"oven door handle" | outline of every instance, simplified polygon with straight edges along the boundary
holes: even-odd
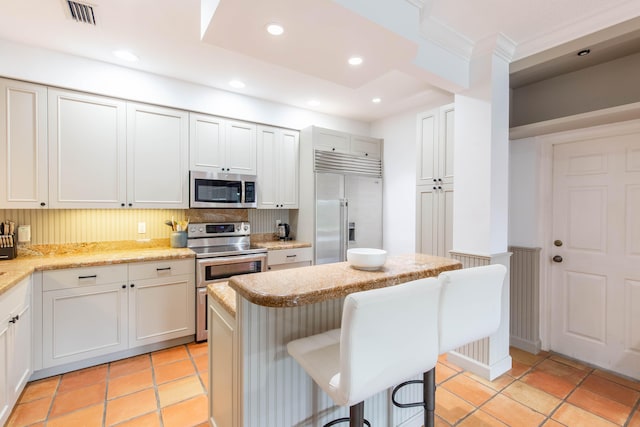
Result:
[[[264,253],[260,253],[258,254],[250,254],[237,256],[221,257],[215,257],[199,259],[197,264],[201,265],[212,266],[225,264],[240,263],[253,260],[266,260],[268,254]]]

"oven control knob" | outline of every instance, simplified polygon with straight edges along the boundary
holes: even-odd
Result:
[[[240,231],[240,226],[238,225],[235,226],[235,231],[238,232]]]
[[[244,231],[248,231],[249,229],[249,225],[247,224],[246,223],[243,227]]]
[[[203,227],[201,227],[197,230],[200,232],[203,232],[204,231]]]

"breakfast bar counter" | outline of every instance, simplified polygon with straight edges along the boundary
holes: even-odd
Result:
[[[235,276],[226,283],[210,285],[208,289],[209,386],[209,425],[220,427],[241,427],[319,426],[348,413],[348,408],[335,406],[331,400],[287,353],[286,344],[292,340],[340,327],[344,297],[350,293],[395,285],[422,278],[438,276],[441,272],[462,268],[461,262],[451,259],[420,254],[387,257],[384,267],[375,271],[356,270],[346,262]],[[367,399],[365,406],[365,416],[373,425],[396,426],[422,426],[421,408],[400,409],[391,405],[388,393],[384,392]],[[400,401],[415,401],[421,399],[421,387],[401,391]],[[418,331],[421,325],[406,325]]]
[[[232,277],[228,284],[247,300],[255,304],[268,307],[292,307],[315,303],[330,299],[343,297],[350,293],[360,291],[390,286],[417,279],[436,276],[445,271],[461,268],[461,263],[456,260],[422,254],[412,254],[389,257],[382,268],[372,271],[357,270],[347,262],[343,262]]]

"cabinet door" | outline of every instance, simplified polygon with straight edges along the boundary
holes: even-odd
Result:
[[[452,246],[453,222],[453,184],[446,184],[439,188],[436,186],[429,186],[419,187],[417,193],[417,227],[418,239],[416,243],[416,251],[420,253],[448,257]]]
[[[125,103],[118,100],[81,94],[73,92],[49,89],[48,95],[49,151],[49,184],[50,206],[56,208],[85,208],[92,207],[107,208],[120,207],[126,200],[126,117]]]
[[[190,138],[189,142],[190,152],[190,170],[221,172],[226,168],[225,161],[225,121],[221,118],[205,115],[190,113]]]
[[[278,167],[277,163],[278,141],[278,129],[260,126],[258,129],[258,143],[257,147],[258,151],[257,155],[258,161],[257,167],[258,197],[258,208],[269,209],[275,209],[279,203],[278,196]]]
[[[140,104],[128,104],[127,139],[128,161],[128,174],[127,178],[128,188],[128,203],[137,208],[188,208],[188,112]]]
[[[313,128],[313,148],[325,151],[331,151],[345,153],[350,153],[350,135],[345,133],[321,128]]]
[[[208,378],[211,392],[209,402],[209,414],[215,426],[236,426],[236,391],[234,386],[236,382],[236,368],[235,363],[236,357],[233,346],[234,321],[212,298],[208,298],[208,336],[210,353],[209,358],[209,369]]]
[[[4,425],[11,411],[12,402],[10,397],[8,356],[9,348],[9,321],[10,317],[3,312],[0,322],[0,425]]]
[[[438,157],[439,141],[438,132],[439,126],[437,110],[418,115],[418,122],[417,185],[431,185],[437,183],[438,175]]]
[[[134,281],[130,286],[129,319],[129,346],[134,347],[195,334],[195,284],[192,276],[182,276],[174,276],[161,279],[150,279]]]
[[[282,130],[279,147],[278,166],[279,177],[278,182],[278,197],[281,207],[288,209],[297,209],[299,202],[299,133],[296,131]]]
[[[257,157],[256,125],[242,122],[228,121],[226,129],[226,172],[240,174],[256,175]]]
[[[46,206],[48,202],[47,131],[47,94],[46,87],[22,82],[0,79],[0,112],[0,176],[3,182],[0,186],[0,205],[9,208],[37,208]]]
[[[351,136],[350,149],[352,155],[359,156],[368,157],[378,159],[381,157],[381,143],[379,139],[357,136]]]
[[[454,108],[452,104],[440,108],[439,141],[439,147],[438,151],[439,155],[438,160],[438,164],[439,176],[444,184],[453,183],[454,175],[453,167],[454,139]]]
[[[30,300],[29,296],[25,302],[13,315],[18,317],[12,326],[11,337],[11,342],[9,382],[11,387],[10,392],[15,400],[18,397],[27,383],[32,373],[32,314]]]
[[[127,349],[128,344],[127,334],[128,316],[127,304],[128,288],[124,283],[79,287],[43,292],[43,368],[81,360]]]

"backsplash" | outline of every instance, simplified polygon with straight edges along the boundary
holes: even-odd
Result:
[[[193,222],[204,220],[209,221],[243,221],[250,220],[252,227],[252,233],[274,233],[276,218],[284,222],[289,222],[289,210],[281,210],[233,209],[228,210],[144,209],[0,209],[0,220],[13,220],[17,225],[31,225],[31,240],[28,245],[77,243],[128,240],[169,238],[172,229],[163,223],[173,217],[177,220],[189,219]],[[138,225],[141,221],[146,223],[146,233],[138,234]]]

